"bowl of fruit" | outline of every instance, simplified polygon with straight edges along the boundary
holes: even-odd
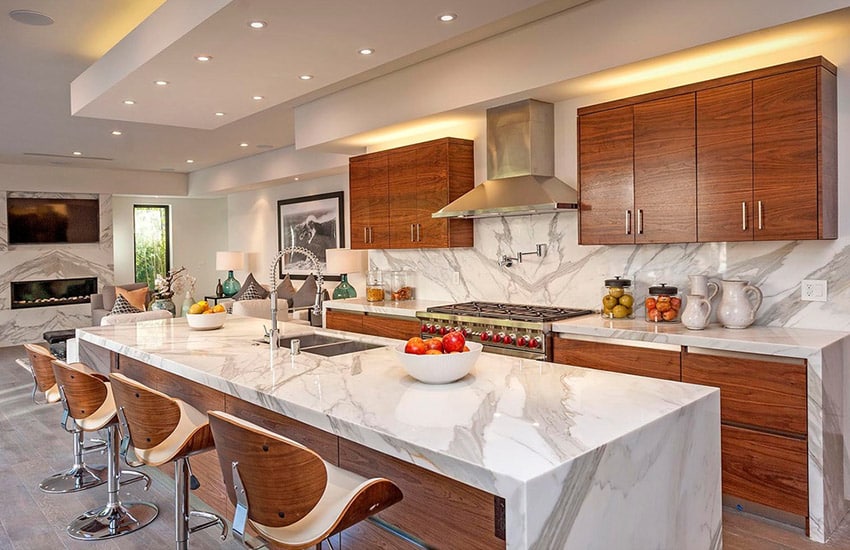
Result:
[[[227,315],[226,309],[220,304],[211,307],[206,300],[202,300],[191,305],[186,315],[187,323],[192,330],[214,330],[220,328],[224,325]]]
[[[442,384],[454,382],[467,375],[482,352],[482,344],[473,342],[466,342],[463,334],[457,331],[453,331],[444,336],[425,339],[418,337],[410,338],[407,342],[399,344],[394,348],[399,360],[407,373],[412,377],[419,381],[430,384]]]

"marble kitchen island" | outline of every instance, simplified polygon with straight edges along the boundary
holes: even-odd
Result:
[[[253,341],[263,333],[262,320],[230,316],[222,329],[208,332],[190,331],[184,319],[78,329],[81,358],[102,370],[129,362],[142,363],[272,411],[417,467],[424,475],[433,472],[495,496],[497,533],[502,532],[507,549],[600,548],[721,548],[719,390],[709,388],[483,353],[468,376],[452,385],[428,386],[408,377],[389,347],[327,358],[305,352],[293,357],[286,348],[273,352]],[[440,524],[422,526],[397,525],[437,547],[458,547],[439,535]],[[311,333],[315,330],[301,325],[283,324],[283,336]],[[394,341],[318,329],[322,332],[382,344]],[[439,508],[430,510],[441,521]]]

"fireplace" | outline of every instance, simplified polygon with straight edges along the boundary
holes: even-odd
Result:
[[[72,304],[90,303],[90,295],[97,292],[97,277],[62,279],[11,282],[11,309],[39,307],[48,307]]]

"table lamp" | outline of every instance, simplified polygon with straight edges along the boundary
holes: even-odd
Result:
[[[326,249],[327,273],[339,273],[341,278],[340,284],[335,288],[332,295],[332,299],[339,299],[352,298],[356,297],[356,290],[349,283],[346,276],[351,273],[365,272],[368,265],[367,251],[363,250],[356,250],[337,248],[337,249]]]
[[[241,286],[238,280],[233,277],[233,270],[242,270],[244,267],[244,255],[242,252],[228,251],[218,251],[216,254],[216,269],[219,271],[228,271],[228,277],[222,284],[223,296],[230,297],[237,293]]]

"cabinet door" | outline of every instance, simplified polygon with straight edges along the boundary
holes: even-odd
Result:
[[[634,167],[635,243],[661,243],[696,242],[696,201],[695,94],[691,93],[634,105]]]
[[[448,140],[441,140],[423,144],[416,149],[416,200],[417,215],[415,237],[416,246],[425,248],[448,247],[448,228],[449,220],[442,218],[432,218],[430,214],[437,211],[448,203]]]
[[[753,80],[753,120],[754,198],[756,202],[755,240],[818,239],[818,111],[817,68],[811,68]]]
[[[346,312],[332,309],[328,309],[325,313],[325,327],[329,329],[339,330],[358,333],[363,333],[363,323],[364,315],[361,313]]]
[[[390,248],[414,248],[418,246],[415,241],[415,225],[418,221],[417,202],[417,150],[414,145],[393,150],[388,153],[389,211],[391,215],[389,223],[390,235]]]
[[[634,242],[633,107],[628,106],[581,116],[578,121],[579,187],[580,202],[579,219],[579,242],[584,245],[607,244],[630,244]]]
[[[401,319],[385,316],[371,314],[367,314],[363,317],[362,324],[362,333],[381,337],[405,340],[420,334],[420,322],[416,319]]]
[[[350,237],[351,249],[369,249],[369,230],[371,223],[370,205],[371,201],[371,191],[369,167],[370,163],[369,155],[351,158],[349,164]]]
[[[681,381],[680,353],[676,351],[581,340],[555,337],[553,341],[553,350],[554,362],[569,365],[676,381]]]
[[[389,194],[388,171],[388,155],[384,153],[377,153],[369,156],[369,184],[370,188],[369,199],[369,208],[370,226],[368,234],[369,240],[369,248],[376,249],[389,248]]]
[[[752,118],[752,83],[748,81],[719,87],[697,92],[696,99],[698,220],[697,237],[700,242],[736,241],[753,240]]]

